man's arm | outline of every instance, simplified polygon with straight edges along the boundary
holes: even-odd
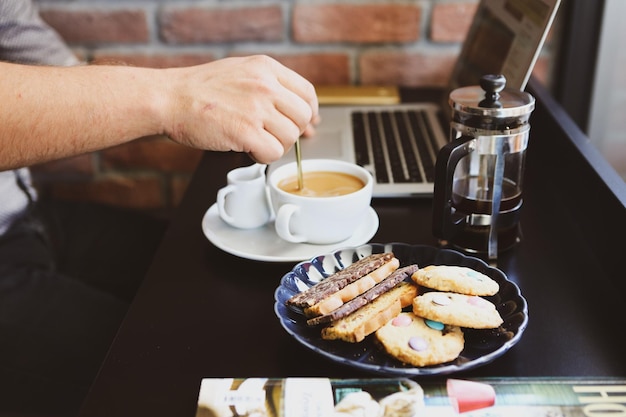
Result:
[[[314,88],[309,82],[271,58],[259,56],[240,58],[229,58],[194,67],[163,69],[153,69],[122,66],[40,67],[0,63],[0,170],[19,167],[105,148],[153,134],[165,134],[178,143],[206,150],[248,152],[256,161],[268,163],[280,158],[317,117],[318,106]]]

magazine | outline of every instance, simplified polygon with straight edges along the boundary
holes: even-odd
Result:
[[[429,380],[419,382],[404,378],[340,379],[316,378],[204,378],[200,386],[196,417],[373,417],[456,416],[460,414],[473,417],[610,417],[626,416],[626,378],[502,378]]]

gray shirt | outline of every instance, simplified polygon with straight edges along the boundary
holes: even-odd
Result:
[[[0,0],[0,60],[20,63],[67,66],[78,64],[78,60],[56,32],[41,20],[35,7],[30,0]],[[25,212],[31,199],[36,199],[36,193],[31,184],[30,173],[26,167],[19,170],[0,172],[0,235],[4,234],[11,224]]]

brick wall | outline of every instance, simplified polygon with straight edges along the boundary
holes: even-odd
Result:
[[[233,55],[264,53],[272,56],[318,85],[347,84],[395,84],[413,86],[444,86],[477,6],[477,0],[417,0],[395,1],[373,0],[363,1],[341,0],[243,0],[231,1],[209,0],[190,1],[176,0],[39,0],[42,18],[56,28],[80,57],[90,62],[124,62],[131,65],[157,67],[191,65]],[[70,198],[95,200],[145,210],[163,210],[167,212],[178,203],[201,153],[178,145],[162,137],[150,137],[100,152],[46,164],[33,169],[42,193]],[[548,42],[535,69],[536,75],[549,85],[552,53]]]

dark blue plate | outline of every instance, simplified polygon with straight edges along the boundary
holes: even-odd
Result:
[[[469,370],[486,364],[501,356],[519,341],[528,323],[528,314],[527,303],[516,284],[508,280],[503,272],[488,265],[480,259],[464,255],[456,251],[421,245],[412,245],[401,243],[377,244],[373,243],[351,248],[340,249],[332,253],[322,255],[296,265],[293,270],[282,277],[280,285],[275,292],[275,312],[285,330],[299,342],[313,351],[339,363],[377,374],[396,376],[440,375]],[[424,367],[415,367],[401,363],[384,352],[376,343],[372,334],[363,341],[355,344],[336,340],[330,341],[323,340],[320,335],[320,328],[307,326],[305,318],[300,310],[286,306],[285,302],[292,296],[364,257],[380,252],[393,252],[403,265],[416,264],[421,267],[440,264],[465,266],[483,273],[498,282],[500,289],[497,295],[486,298],[495,304],[504,322],[498,329],[479,330],[465,329],[465,346],[459,357],[453,361],[439,365]]]

